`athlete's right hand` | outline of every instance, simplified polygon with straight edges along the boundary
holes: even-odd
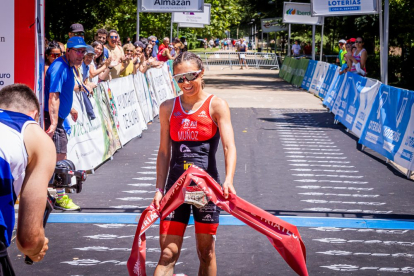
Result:
[[[152,202],[157,210],[159,210],[160,206],[160,204],[159,204],[162,198],[163,198],[163,194],[159,191],[156,191],[154,198]]]
[[[57,126],[55,125],[50,125],[50,126],[46,131],[46,132],[48,135],[49,136],[52,138],[53,138],[54,133],[56,130]]]
[[[44,257],[48,248],[48,242],[49,242],[48,238],[45,237],[44,242],[43,248],[42,249],[38,254],[29,256],[28,254],[28,256],[33,262],[37,262],[41,261]]]

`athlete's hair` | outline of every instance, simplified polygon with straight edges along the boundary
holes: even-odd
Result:
[[[35,94],[31,88],[24,84],[14,84],[6,86],[0,90],[0,108],[5,109],[13,109],[19,112],[24,113],[36,110],[40,113],[40,106]]]
[[[197,65],[199,71],[200,70],[204,70],[204,66],[202,61],[200,57],[195,54],[191,52],[186,51],[179,54],[175,59],[173,63],[173,68],[180,64],[184,62],[192,62]],[[204,80],[202,78],[202,88],[206,87],[205,86]]]

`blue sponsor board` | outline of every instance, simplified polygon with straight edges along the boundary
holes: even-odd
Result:
[[[335,118],[345,126],[349,129],[352,129],[360,104],[360,99],[359,95],[361,91],[365,86],[367,82],[367,79],[357,74],[353,73],[347,73],[345,77],[345,83],[342,90],[339,108]]]
[[[323,103],[328,109],[332,110],[337,97],[342,86],[344,82],[345,78],[345,74],[339,75],[339,74],[333,79],[332,83],[329,88],[328,91],[325,96]]]
[[[409,125],[411,117],[414,117],[414,92],[393,87],[382,84],[374,102],[365,127],[360,138],[359,142],[389,159],[393,161],[397,158],[397,163],[404,163],[403,166],[407,168],[413,159],[413,152],[414,148],[410,146],[410,138],[414,139],[410,129],[413,127]],[[401,162],[401,159],[409,162],[407,163]]]
[[[323,100],[325,98],[328,91],[331,85],[336,73],[338,66],[334,65],[335,64],[330,64],[327,72],[321,87],[319,90],[319,98],[320,96]]]
[[[317,66],[318,61],[310,60],[301,86],[304,89],[309,91],[310,86]]]

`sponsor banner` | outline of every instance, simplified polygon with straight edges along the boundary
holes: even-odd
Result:
[[[340,97],[340,103],[335,118],[359,137],[360,137],[362,130],[365,126],[366,120],[371,109],[372,105],[381,83],[377,81],[363,77],[357,74],[348,72],[345,76],[345,82],[342,88],[343,90]]]
[[[384,156],[409,170],[414,170],[414,92],[397,88],[382,84],[376,96],[367,120],[365,127],[362,132],[359,142],[364,145]]]
[[[307,59],[300,59],[299,62],[298,66],[292,79],[292,84],[298,86],[298,87],[301,86],[302,82],[306,72],[309,62],[309,60]]]
[[[165,13],[180,12],[203,12],[204,8],[204,0],[138,0],[138,11],[141,12]]]
[[[211,8],[211,4],[204,4],[204,11],[202,12],[173,12],[172,15],[172,21],[175,23],[180,23],[204,25],[210,25]]]
[[[142,122],[144,121],[132,80],[132,76],[127,77],[114,79],[109,82],[107,93],[110,95],[110,101],[113,108],[112,116],[116,117],[115,122],[117,122],[117,127],[121,143],[124,145],[132,139],[142,134]]]
[[[299,64],[299,60],[292,58],[290,62],[287,67],[286,74],[285,74],[283,79],[288,82],[291,83],[294,73],[295,75],[296,69],[297,69]]]
[[[319,90],[319,97],[323,99],[325,98],[328,91],[331,85],[334,78],[338,75],[340,71],[340,67],[337,66],[333,64],[329,64],[328,70],[323,81],[322,85]]]
[[[286,73],[288,66],[292,59],[291,57],[285,57],[284,61],[281,68],[279,72],[279,77],[283,79],[284,79],[284,77]]]
[[[304,89],[309,91],[311,84],[318,62],[314,60],[309,60],[308,66],[304,77],[302,83],[301,87]]]
[[[96,118],[92,119],[87,115],[83,94],[74,91],[74,96],[73,107],[78,113],[78,117],[75,123],[70,114],[66,119],[64,125],[68,130],[68,139],[67,158],[73,162],[78,170],[90,170],[96,167],[110,157],[120,146],[116,131],[106,103],[106,97],[98,87],[93,96],[89,98]]]
[[[338,95],[341,90],[342,86],[344,83],[345,78],[345,74],[339,75],[339,71],[334,77],[332,82],[325,96],[323,103],[328,109],[333,111],[333,107]]]
[[[378,9],[377,0],[311,0],[311,4],[312,16],[347,16],[352,15],[373,14],[378,13]]]
[[[303,24],[312,25],[322,25],[323,23],[323,18],[321,17],[312,17],[311,14],[311,7],[310,3],[302,3],[288,2],[284,2],[283,19],[283,23]]]
[[[326,75],[329,68],[329,64],[325,62],[322,62],[318,61],[316,66],[315,71],[312,78],[310,87],[309,88],[309,92],[311,92],[318,96],[319,95],[319,91],[321,88]]]
[[[15,0],[10,0],[8,1],[0,1],[0,51],[1,55],[0,72],[0,89],[4,88],[3,87],[14,83],[14,77],[15,79],[14,70],[14,64],[15,49],[14,51],[15,43],[15,25],[12,23],[16,21],[15,18]]]
[[[261,19],[261,24],[262,32],[265,33],[275,32],[286,31],[288,30],[287,25],[286,27],[283,23],[282,25],[282,18],[263,18],[265,19]]]
[[[205,28],[205,25],[204,24],[188,23],[178,23],[178,27],[181,28]]]
[[[147,123],[152,121],[154,117],[152,111],[152,103],[145,75],[140,72],[137,73],[137,74],[133,76],[133,79],[135,91],[137,95],[138,100],[145,122]]]

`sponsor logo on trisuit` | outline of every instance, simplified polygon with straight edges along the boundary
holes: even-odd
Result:
[[[203,110],[203,112],[202,110],[198,116],[199,117],[203,117],[207,118],[206,112]]]
[[[191,166],[195,164],[190,162],[188,164],[187,161],[184,161],[184,165],[183,166],[184,170],[186,170]]]
[[[184,153],[188,153],[192,151],[186,146],[187,145],[181,144],[180,148],[180,152]]]

